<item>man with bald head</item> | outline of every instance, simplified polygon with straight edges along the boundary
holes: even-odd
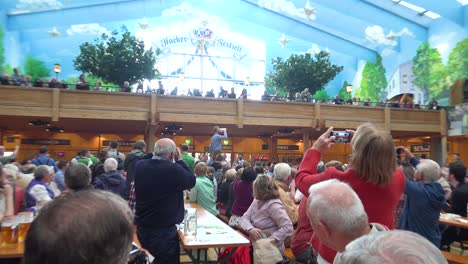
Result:
[[[326,246],[338,252],[343,252],[348,244],[359,237],[374,233],[388,229],[380,224],[374,223],[370,224],[363,205],[360,199],[353,189],[347,184],[336,179],[332,179],[312,185],[309,190],[309,197],[307,203],[307,214],[310,220],[311,226],[314,231],[314,235]],[[317,263],[328,263],[319,254],[317,258]]]
[[[183,191],[194,187],[196,180],[194,175],[183,161],[179,159],[180,153],[172,139],[162,138],[155,143],[154,148],[153,157],[149,159],[141,159],[135,161],[134,175],[135,178],[134,183],[136,202],[135,211],[135,220],[137,227],[137,234],[143,248],[149,251],[155,258],[155,263],[166,263],[171,264],[180,262],[179,257],[180,252],[179,241],[177,234],[176,225],[182,222],[184,217],[184,210]]]

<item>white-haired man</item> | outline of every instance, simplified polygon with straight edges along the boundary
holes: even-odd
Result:
[[[129,198],[125,196],[126,192],[126,182],[124,178],[121,173],[117,170],[118,166],[118,161],[114,158],[107,158],[104,163],[104,169],[105,173],[102,174],[97,177],[93,185],[94,185],[95,189],[107,190],[119,195],[125,199]]]
[[[184,210],[183,191],[194,187],[196,180],[194,175],[184,162],[179,159],[180,155],[173,140],[166,138],[162,138],[155,143],[153,157],[150,159],[142,159],[135,161],[135,178],[134,183],[136,202],[136,215],[135,220],[137,227],[137,234],[142,246],[152,254],[155,258],[155,263],[180,263],[179,257],[180,253],[179,242],[175,225],[181,223],[184,217]]]
[[[328,247],[338,252],[344,251],[347,244],[360,237],[368,234],[386,230],[388,228],[376,223],[369,224],[367,215],[363,205],[359,197],[349,185],[336,179],[332,179],[312,185],[309,190],[309,196],[307,204],[307,214],[310,220],[311,226],[314,231],[314,235],[324,244]],[[317,259],[318,264],[328,262],[318,254]]]
[[[351,264],[355,263],[364,264],[399,264],[403,263],[408,264],[445,264],[448,262],[438,249],[429,241],[423,237],[415,233],[401,230],[394,230],[392,231],[385,231],[367,235],[355,240],[346,246],[346,250],[335,257],[334,264]]]
[[[409,179],[406,180],[405,193],[407,197],[405,203],[402,216],[400,222],[400,229],[412,231],[421,235],[433,243],[436,247],[440,247],[441,235],[439,228],[439,219],[440,213],[445,203],[445,192],[443,188],[437,181],[440,177],[440,166],[435,162],[429,159],[423,159],[416,166],[416,174],[415,176],[416,182]]]
[[[288,215],[292,223],[296,225],[298,218],[298,211],[297,207],[294,202],[288,194],[291,190],[289,185],[292,179],[291,174],[291,167],[286,163],[279,163],[274,166],[273,177],[279,188],[280,199],[284,205],[286,209]]]

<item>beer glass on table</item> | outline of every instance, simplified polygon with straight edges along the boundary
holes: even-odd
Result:
[[[32,212],[23,212],[18,214],[19,221],[18,230],[18,242],[24,242],[25,239],[29,229],[34,217]]]
[[[18,223],[16,218],[12,217],[13,218],[4,218],[1,224],[1,242],[0,247],[4,248],[7,247],[15,247],[18,241],[17,231],[17,227]]]

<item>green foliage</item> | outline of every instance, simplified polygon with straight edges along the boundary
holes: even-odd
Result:
[[[468,78],[468,38],[465,38],[458,43],[452,51],[449,56],[448,65],[448,72],[450,80],[450,84],[452,84],[458,80],[464,78]]]
[[[319,100],[324,100],[326,101],[330,99],[330,97],[325,89],[321,89],[317,91],[316,91],[313,97],[314,99]]]
[[[4,50],[4,36],[3,27],[4,26],[0,25],[0,74],[2,74],[3,70],[3,65],[5,61]]]
[[[343,85],[338,94],[339,98],[340,98],[346,101],[347,100],[351,99],[351,93],[349,92],[347,92],[347,86],[351,85],[346,81],[344,81]]]
[[[24,71],[25,75],[27,75],[31,76],[33,83],[36,78],[46,78],[50,77],[51,73],[49,68],[47,67],[46,66],[44,62],[33,57],[29,55],[26,57],[26,61],[24,67]]]
[[[379,55],[377,55],[377,59],[375,64],[371,62],[366,63],[363,70],[359,96],[361,99],[369,99],[374,102],[380,101],[382,98],[382,94],[385,89],[387,85],[387,82],[385,74],[385,69],[382,64],[382,57]]]
[[[10,64],[6,64],[3,69],[3,71],[7,73],[7,74],[11,76],[12,75],[14,74],[13,69]]]
[[[441,56],[437,49],[431,48],[428,42],[423,42],[418,48],[416,55],[413,59],[413,71],[414,77],[413,84],[423,89],[429,97],[428,99],[432,97],[437,97],[448,89],[447,81],[448,74],[447,70],[443,65]]]
[[[115,31],[109,36],[104,34],[93,43],[86,42],[80,45],[80,53],[73,62],[76,70],[86,73],[91,76],[102,79],[106,82],[122,85],[124,81],[128,81],[131,85],[140,79],[146,79],[153,80],[161,74],[154,68],[156,61],[156,56],[161,52],[158,50],[154,51],[153,49],[145,50],[144,42],[137,39],[128,31],[126,27],[122,27],[120,38],[119,33]]]
[[[272,91],[290,92],[294,94],[303,90],[304,88],[309,87],[309,89],[312,94],[316,91],[320,90],[340,72],[343,70],[343,66],[334,65],[330,61],[329,53],[322,51],[313,56],[309,53],[298,55],[292,54],[286,61],[279,57],[272,60],[273,71],[266,76],[265,81],[266,88]]]

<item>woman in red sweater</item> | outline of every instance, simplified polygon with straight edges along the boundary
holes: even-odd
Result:
[[[368,122],[358,127],[357,132],[349,131],[353,136],[351,141],[352,149],[352,153],[348,171],[342,172],[333,167],[327,168],[323,173],[317,174],[317,165],[321,158],[321,153],[333,145],[335,137],[329,135],[333,130],[332,126],[325,133],[320,136],[310,149],[306,151],[295,180],[298,188],[304,195],[308,196],[308,190],[311,185],[323,181],[334,178],[347,183],[353,188],[360,198],[368,215],[369,221],[382,224],[393,230],[394,225],[394,212],[405,186],[405,178],[401,171],[397,169],[395,147],[391,135],[387,132],[379,130],[373,125]],[[312,238],[312,245],[318,253],[318,263],[333,262],[336,252],[323,245],[314,235]]]

